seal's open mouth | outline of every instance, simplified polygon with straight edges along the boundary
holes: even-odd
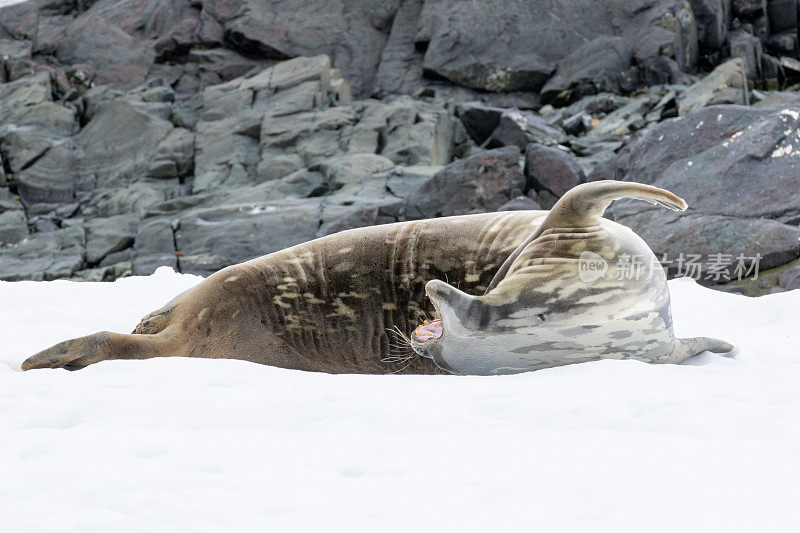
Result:
[[[442,320],[427,321],[427,320],[413,331],[413,336],[414,340],[419,343],[423,343],[440,338],[443,330]]]

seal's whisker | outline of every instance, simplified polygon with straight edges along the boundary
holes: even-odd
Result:
[[[397,325],[393,325],[390,330],[397,335],[400,339],[395,339],[399,342],[401,341],[410,348],[412,344],[410,337],[403,332]]]
[[[413,362],[413,358],[410,362],[401,368],[391,372],[392,373],[399,373],[405,370],[412,365],[414,361]]]

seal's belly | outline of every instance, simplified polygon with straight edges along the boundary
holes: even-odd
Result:
[[[352,230],[320,239],[240,265],[249,272],[241,281],[253,285],[249,298],[256,300],[271,327],[269,334],[275,336],[317,370],[333,372],[439,372],[430,360],[416,356],[403,340],[423,320],[433,318],[435,310],[425,296],[425,284],[432,279],[440,279],[475,294],[483,292],[502,263],[544,217],[546,212],[510,212],[473,215],[402,223]]]

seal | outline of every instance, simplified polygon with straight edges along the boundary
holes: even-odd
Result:
[[[25,360],[22,369],[51,368],[78,369],[103,360],[175,356],[240,359],[284,368],[335,373],[410,373],[503,374],[606,358],[629,358],[658,363],[675,363],[705,350],[724,352],[733,348],[725,342],[707,338],[675,339],[665,275],[646,244],[628,228],[600,217],[607,206],[616,198],[631,197],[682,211],[687,205],[674,194],[651,186],[628,182],[602,181],[579,185],[561,198],[551,211],[502,212],[414,221],[354,229],[327,236],[221,270],[141,320],[131,335],[103,332],[62,342]],[[633,280],[622,277],[615,261],[626,255],[652,259]]]

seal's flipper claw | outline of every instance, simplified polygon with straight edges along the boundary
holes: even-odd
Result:
[[[173,337],[168,335],[129,335],[107,332],[100,332],[94,334],[62,342],[52,347],[35,354],[24,361],[21,366],[22,370],[27,370],[47,368],[64,368],[70,370],[77,370],[98,362],[111,359],[142,359],[166,355],[164,352]]]

